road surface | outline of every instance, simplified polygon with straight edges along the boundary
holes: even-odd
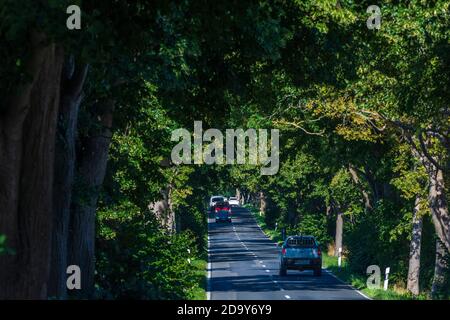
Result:
[[[249,211],[243,208],[232,208],[233,223],[215,223],[214,217],[210,215],[208,219],[209,256],[208,271],[208,298],[213,300],[333,300],[366,299],[361,293],[340,281],[324,270],[321,277],[314,277],[312,271],[304,271],[288,270],[287,277],[279,277],[278,272],[278,254],[279,250],[274,242],[269,239],[261,230]]]

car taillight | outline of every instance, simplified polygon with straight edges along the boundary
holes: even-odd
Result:
[[[317,252],[318,256],[321,256],[321,249],[319,248],[318,247]]]
[[[220,211],[220,208],[216,207],[215,210],[216,212]]]
[[[286,250],[284,247],[281,252],[282,252],[282,255],[285,255],[286,254]]]

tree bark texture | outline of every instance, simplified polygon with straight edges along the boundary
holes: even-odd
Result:
[[[0,232],[7,236],[8,245],[17,254],[0,257],[0,299],[46,299],[50,264],[52,221],[52,205],[56,123],[59,103],[60,81],[64,52],[56,44],[46,44],[45,35],[33,33],[32,37],[33,48],[26,69],[32,80],[20,89],[18,95],[11,99],[5,112],[0,117]]]
[[[415,201],[415,205],[413,214],[412,229],[412,235],[410,243],[410,253],[408,275],[407,286],[407,290],[411,292],[412,294],[417,295],[420,293],[419,281],[420,275],[420,262],[421,250],[422,228],[422,217],[420,214],[421,197],[417,196]]]
[[[84,64],[76,65],[75,60],[71,55],[66,60],[63,70],[61,82],[61,96],[59,110],[56,143],[55,166],[54,192],[53,201],[53,227],[52,250],[51,269],[49,287],[49,296],[61,299],[65,299],[67,295],[66,281],[67,277],[66,271],[68,266],[67,261],[67,256],[70,215],[75,169],[75,161],[76,157],[75,150],[76,132],[79,108],[82,100],[82,90],[87,74],[88,66]]]
[[[435,270],[434,273],[433,281],[432,285],[431,294],[433,298],[437,298],[440,292],[443,288],[445,281],[445,275],[447,266],[445,264],[445,258],[448,253],[445,247],[441,242],[437,239],[436,244]]]
[[[260,205],[260,213],[261,215],[265,215],[266,214],[267,204],[266,197],[263,191],[261,191],[259,195]]]
[[[336,218],[336,223],[335,242],[335,256],[338,256],[339,254],[339,248],[342,248],[343,240],[343,223],[344,225],[343,217],[343,213],[339,210],[338,210]]]
[[[69,235],[69,250],[68,265],[78,265],[81,271],[81,290],[77,290],[74,295],[80,298],[91,298],[93,294],[94,290],[95,254],[95,228],[97,203],[106,172],[109,148],[112,136],[112,119],[114,107],[114,100],[109,99],[97,105],[91,117],[98,122],[98,128],[92,129],[88,137],[82,139],[78,166],[78,175],[83,193],[82,198],[74,199],[70,224]]]

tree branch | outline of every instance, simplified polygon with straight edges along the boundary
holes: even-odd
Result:
[[[420,146],[422,150],[424,156],[437,168],[441,170],[444,170],[442,166],[430,155],[423,139],[423,131],[420,131],[418,135],[419,139]]]
[[[304,132],[309,135],[323,136],[325,131],[323,130],[320,132],[311,132],[306,129],[299,124],[300,123],[291,122],[284,120],[276,120],[275,119],[274,124],[278,125],[282,125],[291,126],[298,129],[302,130]]]

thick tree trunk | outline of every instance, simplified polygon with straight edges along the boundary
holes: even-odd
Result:
[[[445,275],[446,267],[445,263],[444,258],[447,254],[447,249],[446,251],[445,245],[444,247],[438,239],[436,242],[436,247],[435,268],[434,275],[431,293],[433,298],[437,298],[439,294],[443,287],[445,280]]]
[[[157,220],[163,228],[172,229],[170,228],[168,226],[168,216],[169,208],[166,196],[164,195],[163,194],[163,198],[157,201],[152,203],[149,205],[149,209],[153,212]],[[165,193],[166,191],[165,190],[161,193]]]
[[[338,256],[339,252],[339,248],[342,248],[343,240],[343,213],[339,210],[338,210],[336,218],[336,223],[335,242],[335,253],[334,251],[335,256]]]
[[[74,183],[75,161],[75,142],[79,108],[82,98],[82,90],[88,69],[87,65],[75,65],[75,61],[73,57],[68,57],[63,70],[62,79],[61,97],[58,120],[58,126],[56,143],[55,172],[53,206],[53,229],[52,252],[51,269],[49,285],[49,296],[61,299],[65,299],[67,295],[66,281],[67,277],[66,270],[68,266],[67,261],[68,236],[73,183]]]
[[[407,290],[413,294],[418,295],[420,290],[419,286],[420,268],[421,243],[422,233],[422,217],[420,213],[421,198],[417,196],[415,201],[415,205],[413,215],[412,236],[410,244],[410,254],[407,285]]]
[[[432,220],[435,227],[435,230],[439,238],[448,250],[446,251],[450,251],[450,219],[448,205],[445,192],[445,186],[443,172],[442,170],[438,169],[433,166],[433,170],[429,170],[429,180],[430,184],[429,189],[429,197],[428,197],[430,209],[432,214]]]
[[[410,135],[405,135],[406,138],[411,146],[411,151],[414,157],[420,161],[425,168],[428,176],[429,187],[428,196],[429,207],[432,215],[432,219],[435,229],[436,234],[449,252],[450,252],[450,218],[445,188],[445,184],[444,171],[438,165],[437,160],[428,155],[427,148],[430,147],[428,138],[424,141],[419,139],[421,142],[421,148],[418,148],[415,139]]]
[[[444,262],[442,258],[450,252],[450,219],[448,205],[445,190],[445,182],[444,173],[442,169],[438,167],[438,162],[430,156],[426,149],[429,147],[429,138],[424,141],[420,140],[420,150],[411,135],[405,135],[411,146],[414,157],[422,163],[427,172],[429,185],[428,196],[428,202],[431,213],[435,231],[439,240],[436,245],[436,254],[435,271],[432,289],[432,295],[436,296],[442,284],[445,273],[445,269]]]
[[[8,246],[15,250],[17,254],[0,258],[0,299],[47,299],[47,284],[49,275],[52,220],[52,203],[54,151],[57,112],[59,103],[60,79],[64,52],[54,44],[43,46],[45,36],[32,34],[33,49],[27,70],[33,80],[20,90],[20,95],[11,99],[8,107],[0,119],[0,206],[2,210],[0,217],[0,232],[8,236]]]
[[[149,205],[149,209],[153,212],[157,220],[160,224],[162,228],[166,229],[169,233],[180,232],[181,230],[180,220],[176,218],[173,206],[172,195],[172,186],[168,186],[168,187],[161,191],[161,199]]]
[[[114,100],[108,100],[103,104],[99,105],[92,118],[97,120],[101,129],[95,130],[87,137],[83,141],[78,166],[78,175],[81,182],[81,186],[84,190],[82,199],[76,199],[73,206],[69,234],[69,255],[68,264],[80,266],[81,272],[81,289],[74,292],[75,297],[88,298],[92,297],[94,289],[95,255],[95,215],[97,207],[97,202],[106,172],[108,153],[112,135],[111,127],[114,104]]]

